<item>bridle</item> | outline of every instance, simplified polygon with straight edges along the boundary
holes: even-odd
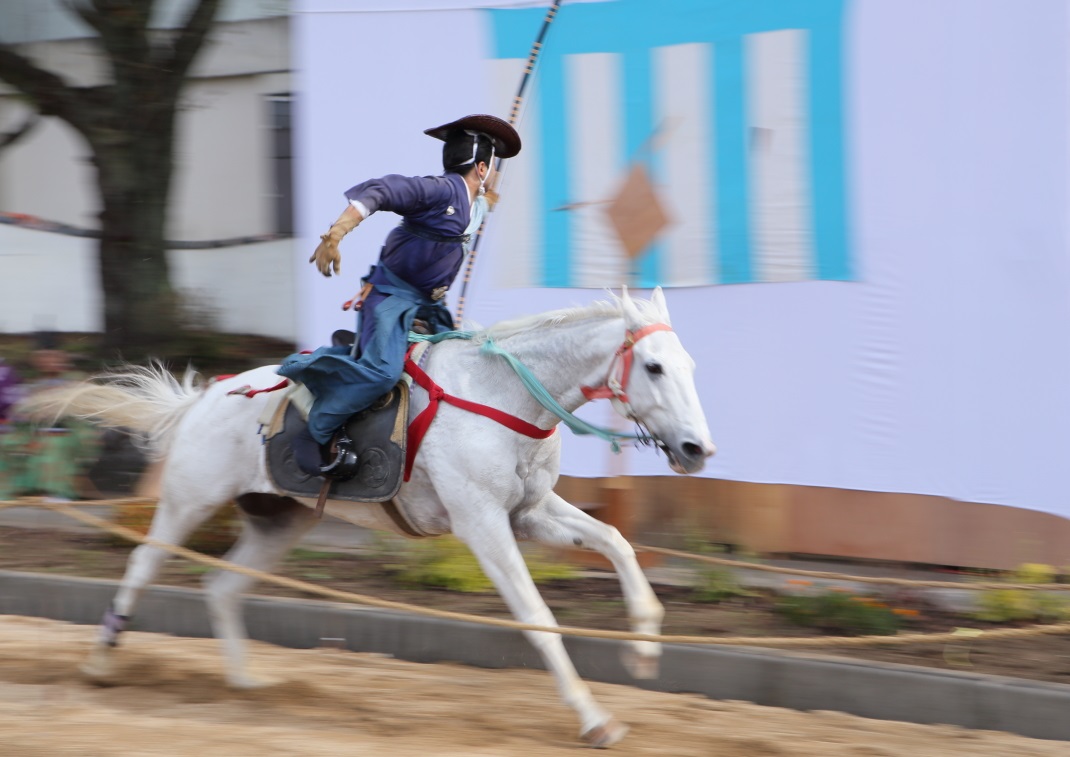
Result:
[[[624,341],[617,350],[611,363],[605,380],[598,387],[582,386],[581,391],[588,400],[607,398],[618,401],[623,407],[629,419],[639,421],[631,407],[627,393],[627,387],[629,382],[634,355],[633,348],[638,341],[648,335],[661,331],[672,331],[671,326],[666,323],[654,323],[633,331],[627,329]]]
[[[509,364],[536,401],[558,418],[576,434],[593,434],[609,442],[615,452],[620,452],[619,441],[631,440],[641,444],[655,444],[665,450],[665,444],[646,431],[645,424],[636,415],[628,402],[627,387],[633,360],[633,347],[641,338],[658,331],[673,331],[667,323],[655,323],[633,331],[627,330],[624,342],[617,350],[610,365],[606,380],[598,387],[580,386],[587,399],[608,398],[621,404],[627,417],[639,424],[639,434],[629,434],[599,427],[576,416],[558,403],[526,366],[513,355],[495,344],[489,337],[484,339],[481,350],[485,353],[499,356]],[[553,434],[555,428],[543,429],[494,408],[448,395],[430,379],[412,358],[411,350],[405,366],[406,373],[429,393],[430,403],[411,424],[407,450],[405,481],[409,479],[419,445],[433,418],[440,400],[485,416],[521,434],[542,440]],[[411,340],[435,343],[447,339],[473,339],[474,332],[452,331],[428,336],[409,335]]]

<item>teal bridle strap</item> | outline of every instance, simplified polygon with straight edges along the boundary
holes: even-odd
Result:
[[[480,351],[503,358],[516,373],[527,390],[538,403],[561,420],[570,430],[579,435],[592,435],[609,442],[613,452],[620,453],[620,441],[630,441],[651,442],[656,440],[647,435],[617,432],[590,423],[578,417],[561,406],[527,367],[513,355],[500,347],[486,336]],[[454,330],[431,335],[422,335],[410,332],[408,338],[410,342],[425,342],[436,343],[449,339],[472,340],[478,332]]]

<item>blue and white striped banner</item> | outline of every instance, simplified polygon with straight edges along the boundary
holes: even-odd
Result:
[[[525,287],[676,286],[853,278],[847,236],[842,94],[843,0],[662,0],[656,4],[634,0],[566,4],[552,28],[519,125],[526,149],[508,165],[502,187],[504,200],[496,220],[503,286]],[[672,221],[636,259],[626,255],[605,212],[636,161],[645,166]],[[495,44],[493,66],[497,102],[510,102],[544,9],[489,9]]]

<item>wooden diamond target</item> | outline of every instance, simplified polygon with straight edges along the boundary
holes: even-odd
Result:
[[[630,258],[634,259],[640,256],[659,234],[669,224],[670,219],[659,199],[645,167],[636,162],[632,167],[618,194],[609,203],[607,214],[624,249]]]

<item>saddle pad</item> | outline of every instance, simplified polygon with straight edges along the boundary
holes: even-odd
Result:
[[[348,481],[333,481],[328,494],[329,499],[362,502],[381,502],[391,499],[400,488],[402,481],[407,431],[409,392],[405,383],[399,383],[394,389],[371,408],[356,415],[347,422],[346,431],[358,456],[358,474]],[[323,478],[308,475],[299,468],[293,455],[291,439],[305,423],[298,408],[287,402],[280,431],[265,440],[268,472],[275,485],[291,497],[318,498]]]

